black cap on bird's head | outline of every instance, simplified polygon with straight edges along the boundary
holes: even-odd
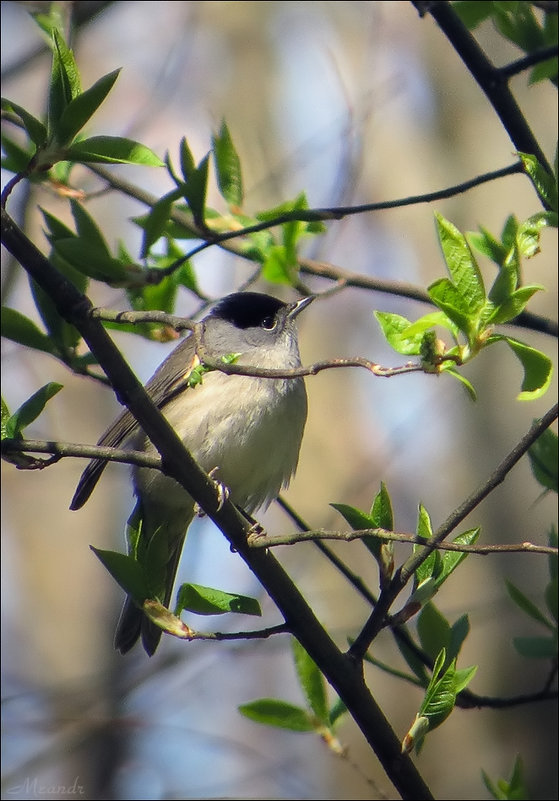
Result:
[[[214,307],[209,316],[215,318],[221,319],[231,323],[238,329],[258,328],[273,329],[279,319],[286,319],[294,317],[311,302],[314,296],[309,296],[295,303],[287,304],[269,295],[252,292],[242,292],[229,295],[224,298]]]

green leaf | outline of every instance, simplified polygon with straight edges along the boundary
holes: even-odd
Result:
[[[8,427],[8,423],[11,416],[9,409],[3,397],[1,397],[1,440],[9,438]]]
[[[3,111],[10,111],[19,116],[29,137],[34,144],[38,147],[44,146],[47,140],[47,130],[45,125],[24,108],[8,100],[2,98],[1,105]]]
[[[557,228],[558,224],[558,217],[557,212],[544,211],[533,215],[520,225],[517,234],[517,242],[520,254],[526,258],[530,258],[540,252],[540,246],[539,248],[541,230],[546,227]]]
[[[295,275],[296,265],[289,259],[284,245],[271,245],[266,250],[263,263],[262,276],[265,280],[271,283],[292,285]]]
[[[390,497],[385,484],[381,482],[380,489],[374,500],[371,510],[370,515],[375,527],[383,528],[390,531],[393,530],[393,512]]]
[[[477,672],[478,666],[474,665],[460,670],[456,670],[454,677],[454,691],[456,695],[466,688]]]
[[[462,21],[469,29],[473,29],[486,19],[492,15],[493,11],[493,3],[488,1],[487,2],[480,0],[476,2],[471,2],[471,0],[460,0],[451,5]]]
[[[536,292],[545,290],[545,287],[541,285],[522,286],[514,292],[498,307],[489,315],[487,322],[494,325],[507,323],[519,315],[525,308],[530,299]]]
[[[408,330],[417,324],[411,323],[408,319],[398,314],[375,311],[374,314],[388,343],[399,353],[406,355],[417,355],[420,353],[423,336],[423,331],[414,331],[410,334]]]
[[[5,155],[2,159],[2,168],[16,174],[26,172],[33,155],[32,149],[27,150],[11,139],[3,133],[1,135],[1,144]],[[31,180],[43,179],[45,175],[41,173],[32,173]]]
[[[549,206],[553,211],[558,212],[558,195],[557,184],[554,177],[547,172],[540,164],[534,155],[519,152],[517,153],[522,163],[525,171],[530,177],[535,188],[543,202]]]
[[[474,387],[468,379],[453,366],[449,366],[444,369],[445,374],[449,375],[461,382],[471,400],[476,401],[478,396]]]
[[[64,159],[81,163],[124,163],[158,167],[164,166],[164,162],[149,148],[135,141],[126,138],[111,136],[96,136],[75,142],[64,151]]]
[[[106,249],[99,245],[89,244],[86,250],[83,242],[78,236],[70,239],[62,239],[55,242],[54,247],[57,253],[77,270],[94,279],[114,285],[122,284],[128,277],[128,272],[125,266],[117,259],[107,254]]]
[[[52,353],[65,361],[81,340],[81,335],[78,330],[61,316],[56,305],[48,293],[43,290],[34,279],[29,280],[32,295],[43,322],[48,332],[48,336],[51,341],[50,346]],[[59,269],[61,268],[56,259],[51,259],[53,265]]]
[[[230,207],[241,207],[243,203],[243,187],[240,160],[234,145],[227,125],[223,120],[219,133],[213,135],[212,140],[217,179],[220,192]]]
[[[208,179],[208,172],[209,154],[207,154],[195,169],[191,171],[188,181],[182,187],[182,193],[188,204],[196,224],[201,227],[205,227],[205,210]]]
[[[311,717],[306,710],[278,699],[270,698],[262,698],[238,707],[238,711],[244,716],[256,722],[268,725],[300,732],[306,732],[315,730],[315,724]]]
[[[82,246],[86,249],[93,248],[104,255],[109,259],[111,255],[109,248],[103,235],[93,218],[80,203],[72,199],[71,204],[71,211],[76,225],[76,229],[79,237],[82,241]]]
[[[429,579],[437,577],[440,569],[441,559],[440,555],[435,549],[417,569],[414,576],[414,587],[416,590]],[[432,527],[430,517],[428,512],[424,506],[420,503],[418,511],[417,536],[427,540],[433,535]],[[417,544],[413,546],[413,553],[415,554],[424,550],[422,545]]]
[[[557,459],[558,449],[558,437],[549,427],[540,436],[529,449],[528,454],[530,461],[532,471],[537,481],[545,488],[558,492],[558,463]]]
[[[218,615],[232,612],[242,614],[261,616],[261,610],[257,600],[247,596],[229,593],[216,589],[196,584],[187,583],[180,586],[177,596],[177,607],[174,613],[178,616],[183,609],[202,615]]]
[[[292,638],[292,645],[296,669],[300,685],[310,708],[318,720],[328,727],[330,721],[325,681],[322,673],[303,647],[296,638]]]
[[[182,190],[178,188],[160,198],[152,207],[149,213],[141,223],[144,233],[140,258],[145,258],[154,244],[164,235],[169,219],[172,206],[175,200],[182,196]]]
[[[555,631],[555,627],[543,614],[535,604],[531,601],[511,582],[507,580],[505,582],[509,594],[511,598],[518,607],[534,620],[543,625],[552,631]]]
[[[432,283],[427,289],[429,296],[434,304],[444,312],[448,317],[466,336],[470,340],[475,329],[475,321],[470,315],[469,310],[463,297],[453,283],[448,278],[441,278]]]
[[[81,85],[79,72],[72,52],[67,46],[61,34],[57,29],[52,28],[52,49],[53,55],[48,104],[48,125],[49,139],[55,141],[57,137],[59,121],[70,102],[81,93]]]
[[[403,638],[398,637],[396,640],[397,647],[408,665],[420,682],[422,686],[426,687],[428,683],[428,675],[424,664],[417,654],[406,642]]]
[[[451,627],[447,620],[432,602],[428,602],[421,611],[417,619],[417,629],[421,645],[424,651],[434,660],[442,649],[448,649],[451,637]]]
[[[482,777],[485,785],[491,796],[499,801],[525,801],[530,797],[525,785],[523,775],[523,767],[521,757],[517,756],[510,781],[508,782],[503,779],[499,779],[496,786],[491,780],[487,774],[482,769]]]
[[[464,614],[452,625],[450,635],[449,646],[448,644],[449,659],[453,659],[457,658],[464,642],[469,633],[470,629],[469,619],[467,614]]]
[[[544,396],[551,382],[553,367],[551,360],[543,353],[523,343],[509,337],[497,335],[487,341],[505,341],[513,351],[523,366],[524,376],[521,387],[523,391],[517,396],[517,400],[534,400]]]
[[[61,116],[57,126],[57,141],[60,146],[64,146],[72,141],[77,134],[100,106],[112,88],[120,72],[119,68],[101,78],[87,90],[77,96],[68,103]]]
[[[488,257],[499,266],[502,266],[506,258],[509,249],[486,229],[482,226],[479,226],[480,233],[474,232],[468,232],[467,236],[470,243],[480,252]]]
[[[91,549],[120,586],[129,594],[140,607],[149,595],[149,588],[144,570],[141,564],[132,557],[124,554],[108,550],[98,549],[90,545]]]
[[[12,438],[18,435],[41,414],[47,402],[63,388],[63,385],[54,382],[50,382],[33,394],[28,400],[24,402],[14,414],[10,417],[5,426],[8,437]]]
[[[442,569],[438,578],[438,585],[439,587],[468,556],[468,552],[448,551],[444,551],[442,557]],[[475,543],[479,537],[481,531],[481,527],[477,527],[460,534],[451,541],[458,545],[471,545]]]
[[[185,137],[182,137],[180,144],[180,158],[181,170],[185,181],[188,181],[192,173],[196,168],[194,158]]]
[[[22,345],[54,355],[58,355],[53,343],[50,338],[41,331],[34,322],[16,310],[9,307],[2,307],[1,322],[1,330],[2,336],[7,338]]]
[[[557,637],[514,637],[513,644],[518,653],[523,657],[535,659],[557,659]]]
[[[476,261],[465,237],[457,228],[440,214],[435,214],[439,238],[446,263],[454,285],[462,300],[462,305],[470,316],[478,315],[485,305],[486,295],[483,280]]]

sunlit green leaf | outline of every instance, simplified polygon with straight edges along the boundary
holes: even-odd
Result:
[[[219,133],[212,135],[213,152],[219,189],[222,195],[231,207],[241,207],[243,203],[243,187],[240,160],[232,140],[227,124],[223,120]]]
[[[63,385],[54,382],[50,382],[37,391],[12,414],[6,425],[7,436],[12,437],[16,436],[40,415],[48,401],[62,389]]]
[[[156,154],[144,145],[126,138],[111,136],[96,136],[75,142],[64,151],[66,159],[82,163],[125,163],[159,167],[165,165]]]
[[[247,596],[225,592],[217,589],[190,583],[182,584],[177,594],[177,607],[175,614],[179,614],[184,609],[202,615],[215,615],[229,613],[234,613],[261,616],[260,607],[256,599]]]

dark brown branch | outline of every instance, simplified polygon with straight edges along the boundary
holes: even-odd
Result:
[[[91,318],[91,302],[59,273],[15,224],[6,212],[1,210],[2,241],[27,271],[51,297],[61,315],[78,329],[110,379],[121,400],[125,402],[161,455],[168,473],[186,489],[216,524],[263,585],[283,616],[286,625],[321,669],[348,709],[382,764],[387,774],[402,798],[420,800],[434,798],[411,760],[401,753],[399,740],[366,685],[361,667],[341,653],[312,611],[289,576],[269,552],[250,549],[246,541],[249,524],[230,501],[221,499],[213,481],[200,469],[162,414],[157,410],[102,326],[100,322]]]
[[[430,14],[436,22],[464,63],[491,104],[514,145],[518,151],[534,155],[545,169],[552,175],[553,172],[547,160],[507,84],[507,80],[489,60],[474,37],[462,22],[450,3],[445,0],[411,0],[420,15]]]
[[[498,69],[499,74],[507,80],[525,70],[535,65],[551,59],[558,56],[559,52],[557,45],[554,45],[534,51],[515,61]]]

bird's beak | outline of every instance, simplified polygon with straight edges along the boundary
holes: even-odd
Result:
[[[292,319],[299,315],[299,313],[305,309],[315,298],[315,295],[311,295],[302,299],[291,304],[289,308],[288,314],[288,318]]]

